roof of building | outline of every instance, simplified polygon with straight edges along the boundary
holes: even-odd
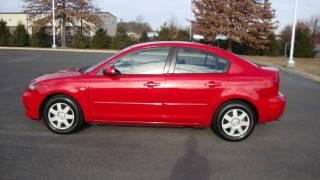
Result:
[[[97,12],[97,14],[101,14],[99,13],[103,14],[101,13],[106,13],[116,18],[118,18],[116,16],[109,12],[103,11],[101,12]]]

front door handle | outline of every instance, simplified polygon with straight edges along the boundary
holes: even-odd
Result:
[[[223,85],[220,83],[222,82],[211,81],[207,83],[205,83],[205,86],[211,87],[215,87]]]
[[[152,88],[150,87],[160,86],[160,83],[156,83],[152,81],[150,81],[148,82],[142,85]]]

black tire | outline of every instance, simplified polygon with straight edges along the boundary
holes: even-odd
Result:
[[[42,117],[44,122],[48,129],[57,134],[61,134],[62,135],[74,133],[80,129],[83,123],[83,117],[81,109],[75,100],[65,95],[56,95],[47,100],[44,106],[42,113]],[[65,127],[60,129],[54,126],[57,125],[53,122],[50,122],[49,117],[54,115],[50,114],[49,113],[50,108],[51,108],[57,104],[60,104],[68,106],[71,110],[68,112],[72,112],[73,118],[70,124],[68,124],[68,128]],[[70,118],[68,121],[70,122]]]
[[[243,102],[239,101],[233,101],[224,104],[219,108],[215,115],[213,125],[213,129],[217,135],[221,137],[226,140],[235,142],[244,140],[245,139],[250,136],[253,131],[255,127],[256,120],[256,116],[254,112],[251,107],[247,104]],[[223,125],[227,121],[223,118],[225,118],[225,114],[227,117],[231,112],[232,114],[234,109],[238,112],[245,112],[247,116],[244,119],[245,123],[249,122],[249,126],[248,124],[244,129],[240,124],[238,127],[239,129],[239,126],[242,130],[245,129],[243,133],[237,132],[240,134],[238,135],[232,136],[228,134],[228,130],[229,128],[224,130]],[[238,130],[233,130],[234,133],[238,131]],[[232,127],[231,128],[230,126],[230,132]],[[239,121],[242,122],[242,120]],[[231,121],[230,124],[232,124]],[[233,118],[236,119],[238,118]]]

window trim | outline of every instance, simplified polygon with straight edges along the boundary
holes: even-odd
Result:
[[[128,76],[129,75],[160,75],[167,74],[169,70],[170,64],[171,66],[171,61],[173,53],[174,47],[170,46],[154,46],[152,47],[148,47],[139,49],[123,55],[123,56],[120,57],[107,64],[107,65],[97,72],[96,75],[103,75],[103,70],[104,70],[113,65],[119,60],[124,57],[132,54],[151,49],[162,48],[169,48],[167,58],[165,61],[165,64],[163,68],[162,73],[158,74],[122,74],[122,72],[120,76],[124,75]]]
[[[171,60],[171,64],[169,72],[169,74],[173,74],[177,75],[182,74],[180,75],[186,74],[190,75],[191,74],[224,74],[228,73],[231,63],[228,59],[216,54],[214,54],[210,52],[200,49],[189,47],[175,47],[172,56]],[[197,51],[206,55],[215,56],[216,56],[225,60],[227,63],[225,70],[222,72],[203,73],[175,73],[176,63],[178,57],[178,53],[180,49],[188,49],[192,50]]]

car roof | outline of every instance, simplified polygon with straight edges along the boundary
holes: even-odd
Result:
[[[203,44],[195,42],[185,41],[152,41],[154,42],[150,42],[142,43],[130,46],[130,49],[136,49],[152,47],[161,46],[171,46],[196,48],[214,53],[215,54],[225,58],[229,60],[230,61],[237,62],[241,61],[241,64],[249,64],[249,66],[253,66],[255,67],[257,66],[251,63],[246,60],[245,60],[239,56],[225,50],[221,48],[213,46]]]
[[[230,56],[234,56],[233,53],[231,53],[221,48],[213,46],[203,44],[195,42],[185,41],[151,41],[153,42],[149,42],[137,44],[131,46],[125,49],[126,50],[131,49],[131,50],[135,49],[139,49],[152,47],[161,46],[172,46],[183,47],[187,47],[201,49],[207,51],[212,52],[223,57],[227,56],[226,55]]]
[[[197,43],[198,42],[182,41],[151,41],[153,42],[148,42],[144,43],[136,44],[130,47],[134,48],[150,46],[167,46],[165,45],[172,46],[194,46],[210,48],[215,48],[215,47],[203,44]],[[219,49],[218,47],[217,49]]]
[[[199,43],[188,41],[150,41],[152,42],[148,42],[137,44],[138,45],[142,45],[157,44],[195,44],[202,45]]]

